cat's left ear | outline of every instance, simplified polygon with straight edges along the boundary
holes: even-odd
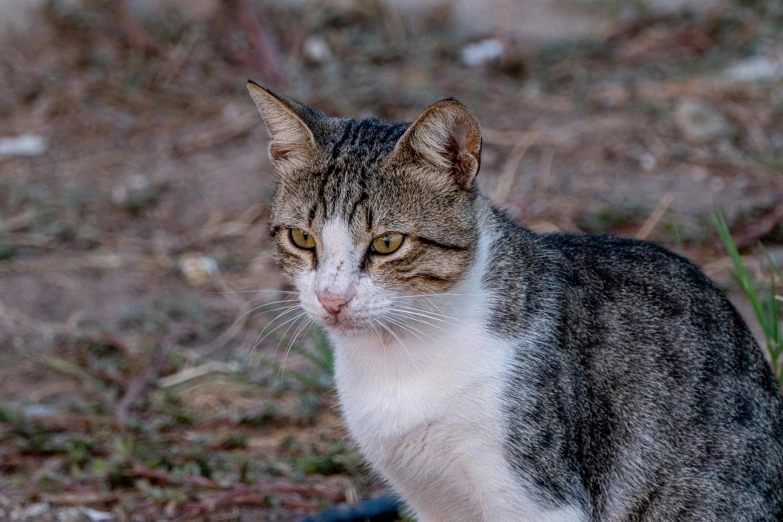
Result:
[[[395,145],[395,153],[408,155],[411,159],[425,162],[429,167],[448,174],[462,188],[468,191],[479,169],[482,142],[480,126],[476,118],[468,108],[458,101],[450,98],[437,102],[426,109],[408,129]]]
[[[272,140],[269,146],[269,155],[272,162],[278,172],[283,175],[292,170],[306,166],[319,152],[313,129],[326,118],[323,114],[305,105],[275,93],[249,80],[247,85],[249,92],[259,111],[266,125]]]

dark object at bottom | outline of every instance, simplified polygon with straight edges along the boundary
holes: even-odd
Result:
[[[361,501],[353,505],[346,504],[327,509],[323,511],[305,516],[298,519],[294,522],[393,522],[399,519],[399,510],[401,506],[399,499],[393,496],[384,496],[378,498]]]

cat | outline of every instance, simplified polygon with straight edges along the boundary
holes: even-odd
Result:
[[[693,263],[652,243],[615,237],[562,234],[536,235],[491,206],[475,185],[481,157],[481,129],[474,115],[456,99],[446,99],[429,106],[412,124],[333,118],[249,81],[247,87],[271,134],[269,156],[280,177],[269,220],[281,267],[297,289],[300,307],[327,332],[334,350],[336,385],[343,419],[364,458],[402,497],[421,522],[775,521],[783,519],[783,401],[764,354],[735,308]]]

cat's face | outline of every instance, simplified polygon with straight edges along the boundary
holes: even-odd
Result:
[[[251,84],[249,88],[273,137],[269,153],[280,177],[272,208],[271,227],[282,268],[298,288],[301,307],[318,323],[345,334],[409,323],[418,308],[416,300],[428,295],[447,292],[463,279],[475,256],[478,238],[474,202],[477,194],[473,181],[479,165],[480,139],[478,123],[466,108],[452,99],[431,106],[413,125],[331,118]]]

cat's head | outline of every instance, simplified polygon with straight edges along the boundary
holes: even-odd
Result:
[[[301,307],[316,321],[344,334],[372,329],[381,321],[388,326],[408,322],[416,310],[412,298],[447,292],[464,279],[475,258],[478,244],[475,177],[479,169],[481,142],[479,123],[467,108],[454,99],[441,100],[425,110],[414,123],[389,123],[375,119],[357,120],[331,117],[249,82],[248,87],[272,137],[268,152],[279,177],[270,224],[282,268],[290,276],[299,293]]]

